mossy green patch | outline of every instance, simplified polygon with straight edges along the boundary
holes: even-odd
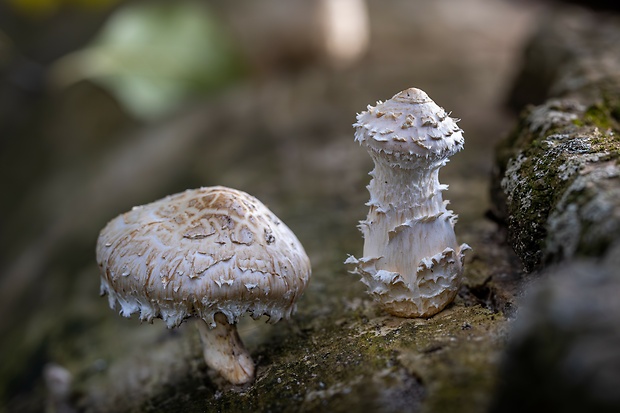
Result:
[[[591,105],[586,111],[583,115],[583,123],[586,125],[592,125],[604,130],[610,129],[614,127],[615,123],[613,119],[610,115],[610,108],[606,107],[602,102]]]

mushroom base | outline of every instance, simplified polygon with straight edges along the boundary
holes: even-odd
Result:
[[[471,248],[466,244],[462,244],[456,251],[451,248],[445,248],[442,252],[421,260],[415,272],[411,274],[390,271],[378,268],[382,259],[381,257],[366,257],[357,259],[351,255],[344,263],[353,266],[352,273],[361,276],[361,280],[368,288],[369,294],[388,312],[393,315],[406,318],[429,317],[438,313],[453,301],[458,291],[463,271],[463,262],[464,252]]]
[[[215,316],[216,327],[211,328],[201,320],[198,321],[197,326],[200,334],[203,347],[203,353],[206,364],[211,368],[215,370],[225,379],[231,383],[237,385],[242,385],[250,382],[254,379],[255,367],[248,350],[246,349],[237,332],[236,325],[228,323],[226,316],[218,312]]]
[[[407,318],[421,318],[430,317],[440,312],[453,301],[458,290],[454,289],[452,290],[444,290],[436,297],[434,297],[434,305],[429,307],[424,307],[420,308],[416,303],[408,300],[389,302],[382,302],[381,307],[390,314],[398,317]]]

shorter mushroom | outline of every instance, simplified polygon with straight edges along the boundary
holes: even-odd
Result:
[[[101,294],[108,294],[111,309],[119,302],[124,317],[139,311],[141,320],[151,322],[155,318],[162,318],[169,328],[178,326],[186,318],[197,317],[206,363],[232,384],[250,383],[254,376],[254,363],[237,333],[235,324],[240,316],[248,311],[255,318],[268,314],[270,323],[289,318],[311,275],[310,262],[301,244],[292,231],[258,200],[246,193],[234,189],[218,186],[185,191],[143,206],[136,207],[110,221],[100,233],[97,244],[97,259],[101,273]]]

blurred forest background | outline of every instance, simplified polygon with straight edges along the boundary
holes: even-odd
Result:
[[[344,312],[348,302],[365,297],[362,286],[341,266],[348,253],[358,253],[363,245],[355,224],[366,215],[368,173],[373,165],[365,152],[352,142],[355,113],[408,87],[419,87],[459,119],[466,136],[466,148],[442,173],[442,181],[451,185],[447,197],[461,217],[456,229],[458,237],[476,248],[476,233],[494,231],[495,224],[483,218],[488,208],[488,180],[493,162],[493,147],[513,126],[521,102],[508,103],[515,77],[520,71],[525,42],[551,6],[546,2],[510,0],[332,0],[243,0],[235,1],[215,0],[7,0],[0,3],[0,338],[0,411],[63,411],[50,397],[50,386],[60,383],[53,396],[61,399],[65,373],[86,380],[109,367],[119,352],[169,333],[159,324],[145,327],[117,316],[98,295],[98,273],[93,251],[98,232],[110,218],[135,206],[196,186],[225,185],[244,190],[260,198],[297,233],[312,259],[314,274],[311,287],[300,305],[300,315],[326,316],[324,311]],[[262,341],[247,338],[254,352]]]

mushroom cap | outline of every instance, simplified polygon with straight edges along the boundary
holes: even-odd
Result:
[[[242,313],[249,312],[256,318],[266,314],[272,323],[291,316],[296,301],[305,289],[311,273],[310,262],[301,244],[291,230],[257,199],[244,192],[220,186],[185,191],[146,205],[136,207],[110,221],[99,235],[96,251],[101,274],[101,293],[108,294],[111,309],[118,300],[122,315],[128,317],[139,310],[141,319],[149,322],[158,317],[163,319],[169,327],[178,326],[185,318],[196,316],[215,327],[214,314],[222,312],[232,325]]]
[[[378,155],[386,159],[391,163],[404,167],[410,162],[418,162],[420,157],[433,161],[449,157],[462,149],[464,141],[462,130],[457,126],[458,119],[452,118],[423,91],[415,88],[411,88],[394,95],[391,99],[384,102],[379,101],[376,106],[368,106],[367,110],[357,115],[357,122],[353,125],[356,129],[355,140],[366,147],[372,155]]]

